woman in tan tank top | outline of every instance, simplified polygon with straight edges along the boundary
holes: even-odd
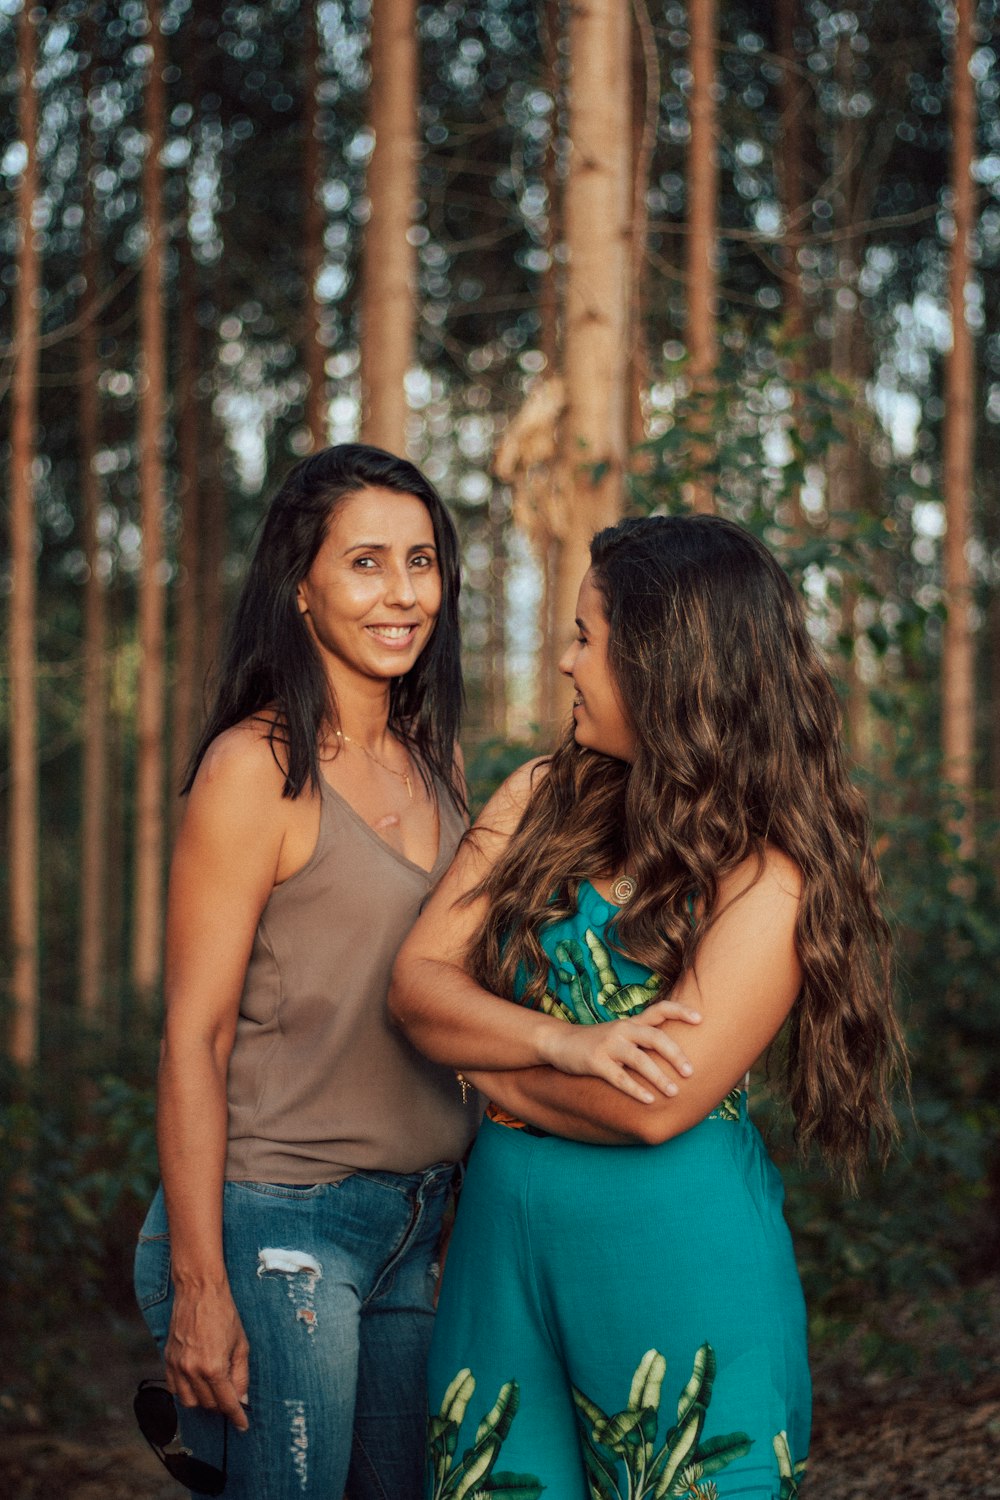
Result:
[[[308,457],[293,470],[270,506],[235,612],[217,695],[185,785],[187,801],[171,871],[166,958],[166,1017],[160,1069],[158,1136],[163,1183],[141,1232],[135,1267],[138,1301],[166,1360],[166,1386],[178,1403],[186,1455],[167,1453],[170,1471],[196,1493],[220,1493],[238,1500],[308,1497],[407,1500],[420,1494],[426,1353],[433,1314],[436,1247],[453,1169],[474,1132],[477,1113],[450,1071],[420,1056],[387,1019],[386,994],[394,955],[460,840],[465,824],[461,774],[454,764],[461,689],[458,630],[458,550],[454,528],[433,486],[408,462],[363,445],[339,445]]]

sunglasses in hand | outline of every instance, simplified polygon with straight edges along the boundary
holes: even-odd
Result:
[[[205,1496],[220,1496],[225,1489],[227,1470],[228,1431],[229,1423],[223,1418],[223,1448],[221,1469],[197,1458],[181,1446],[172,1452],[167,1450],[177,1437],[178,1415],[173,1396],[162,1380],[147,1379],[140,1382],[133,1401],[133,1408],[140,1431],[147,1442],[173,1478],[190,1490]]]

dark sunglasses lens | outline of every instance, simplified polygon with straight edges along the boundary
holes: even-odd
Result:
[[[177,1433],[177,1413],[171,1393],[162,1387],[151,1385],[139,1388],[133,1403],[135,1415],[141,1432],[147,1441],[159,1446],[166,1446]]]
[[[198,1495],[219,1496],[223,1493],[227,1477],[217,1468],[189,1455],[173,1454],[163,1456],[163,1461],[169,1473],[179,1482]]]

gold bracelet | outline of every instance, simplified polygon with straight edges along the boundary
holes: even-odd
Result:
[[[462,1093],[462,1101],[463,1105],[467,1103],[469,1094],[473,1090],[473,1086],[464,1076],[461,1071],[455,1073],[456,1079],[460,1086]]]

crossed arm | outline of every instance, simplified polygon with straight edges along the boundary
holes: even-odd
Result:
[[[597,1143],[659,1143],[692,1128],[712,1110],[774,1039],[793,1004],[802,982],[794,937],[802,880],[795,864],[777,850],[767,850],[762,871],[752,859],[722,878],[714,922],[701,943],[695,964],[666,999],[652,1004],[639,1017],[583,1027],[518,1006],[487,992],[468,974],[464,955],[485,914],[485,897],[464,905],[463,900],[496,861],[517,825],[530,792],[531,764],[513,775],[490,802],[399,953],[390,998],[392,1013],[417,1047],[436,1060],[455,1066],[490,1099],[532,1125],[568,1138]]]

